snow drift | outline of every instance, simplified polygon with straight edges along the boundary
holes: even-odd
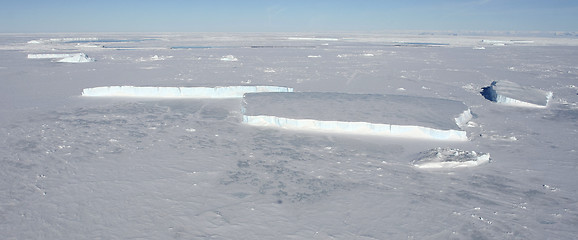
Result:
[[[485,98],[491,101],[508,105],[524,107],[532,107],[543,108],[547,107],[548,103],[552,96],[552,92],[542,90],[518,85],[516,83],[508,81],[493,81],[490,86],[482,88],[483,90],[481,93]]]
[[[472,167],[487,163],[490,161],[490,153],[478,153],[474,151],[464,151],[457,149],[445,148],[439,148],[430,149],[419,154],[418,158],[412,163],[415,167],[420,168],[438,169],[443,168],[453,168]]]
[[[467,141],[466,132],[461,129],[472,117],[469,108],[461,102],[443,99],[394,95],[358,94],[330,93],[260,93],[258,94],[245,94],[243,105],[243,122],[250,125],[274,127],[298,130],[310,130],[330,132],[388,136],[414,138]]]
[[[124,86],[106,86],[104,87],[87,88],[82,91],[82,96],[99,97],[134,97],[157,98],[242,98],[244,93],[267,92],[292,92],[293,88],[274,86],[234,86],[212,87],[146,87]]]
[[[66,53],[62,54],[28,54],[27,58],[30,59],[59,59],[55,61],[57,62],[76,63],[78,63],[94,62],[94,59],[90,58],[84,53]]]

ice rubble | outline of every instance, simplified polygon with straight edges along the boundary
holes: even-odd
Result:
[[[360,94],[330,93],[269,93],[245,94],[243,104],[243,122],[250,125],[282,128],[287,129],[359,134],[442,140],[467,141],[466,132],[461,129],[472,117],[469,108],[461,102],[443,99],[394,95]]]
[[[421,168],[435,169],[446,168],[453,168],[472,167],[487,163],[490,161],[490,153],[478,153],[474,151],[464,151],[457,149],[446,148],[442,148],[438,147],[438,148],[431,149],[420,153],[417,159],[411,163],[416,167]]]
[[[57,62],[76,63],[78,63],[94,62],[94,59],[90,58],[84,53],[72,53],[56,54],[50,53],[52,54],[28,54],[27,57],[29,59],[59,59],[55,61]]]
[[[212,87],[146,87],[124,86],[104,86],[106,87],[85,88],[82,93],[82,96],[99,97],[134,97],[157,98],[241,98],[245,93],[266,92],[292,92],[293,88],[274,86],[234,86]]]
[[[518,85],[516,83],[508,81],[493,81],[490,86],[482,88],[484,90],[480,93],[487,99],[499,103],[508,105],[524,107],[532,107],[543,108],[547,107],[548,103],[552,96],[552,92],[542,90]]]

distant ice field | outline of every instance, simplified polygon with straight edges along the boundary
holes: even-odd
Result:
[[[0,34],[0,232],[5,239],[447,239],[573,239],[578,233],[576,158],[578,131],[578,50],[575,39],[556,36],[480,35],[427,34],[287,33],[247,34],[217,33],[142,33],[110,34]],[[400,110],[400,123],[416,121],[457,129],[449,115],[467,106],[473,118],[458,129],[466,132],[467,141],[444,141],[254,127],[243,123],[243,99],[116,97],[83,98],[82,90],[109,86],[162,87],[281,86],[295,89],[292,97],[261,99],[260,108],[246,109],[288,117],[313,113],[316,118],[346,121],[375,121],[387,118],[380,109]],[[553,92],[547,106],[540,108],[522,108],[489,101],[480,93],[494,81],[508,81],[537,92]],[[82,53],[96,61],[79,63],[56,62],[51,59],[28,59],[29,54],[69,54]],[[381,99],[371,106],[348,96],[396,96],[395,102]],[[438,109],[413,111],[406,107],[417,103],[441,105]],[[306,104],[309,96],[318,104]],[[439,99],[438,104],[422,99]]]

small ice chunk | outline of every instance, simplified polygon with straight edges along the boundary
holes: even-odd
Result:
[[[231,55],[228,55],[224,56],[219,60],[224,61],[238,61],[238,60],[235,56]]]
[[[439,147],[437,148],[431,149],[420,153],[416,160],[415,159],[412,163],[415,167],[420,168],[436,169],[451,168],[474,167],[490,162],[490,153],[479,153],[475,151],[464,151],[457,149],[447,148],[443,148]]]

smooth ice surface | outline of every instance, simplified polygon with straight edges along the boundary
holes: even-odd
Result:
[[[420,153],[417,159],[413,161],[413,165],[418,168],[431,169],[443,169],[452,168],[473,167],[488,163],[489,163],[490,159],[490,153],[478,153],[474,151],[465,151],[457,149],[445,148],[441,148],[439,147]]]
[[[91,97],[132,97],[155,98],[241,98],[245,93],[264,92],[292,92],[293,88],[273,86],[234,86],[212,87],[146,87],[124,86],[107,86],[105,87],[85,88],[82,92],[82,96]]]
[[[499,103],[509,105],[525,107],[531,107],[546,108],[553,94],[552,92],[525,86],[522,86],[514,82],[502,80],[504,81],[493,81],[490,86],[483,88],[482,95],[487,99]]]
[[[315,130],[333,132],[378,135],[445,140],[467,140],[466,132],[459,129],[470,120],[472,116],[469,109],[464,103],[452,100],[410,96],[394,95],[358,94],[307,92],[298,92],[296,93],[283,93],[245,94],[243,101],[243,122],[251,125],[264,126],[272,126],[290,129]]]

